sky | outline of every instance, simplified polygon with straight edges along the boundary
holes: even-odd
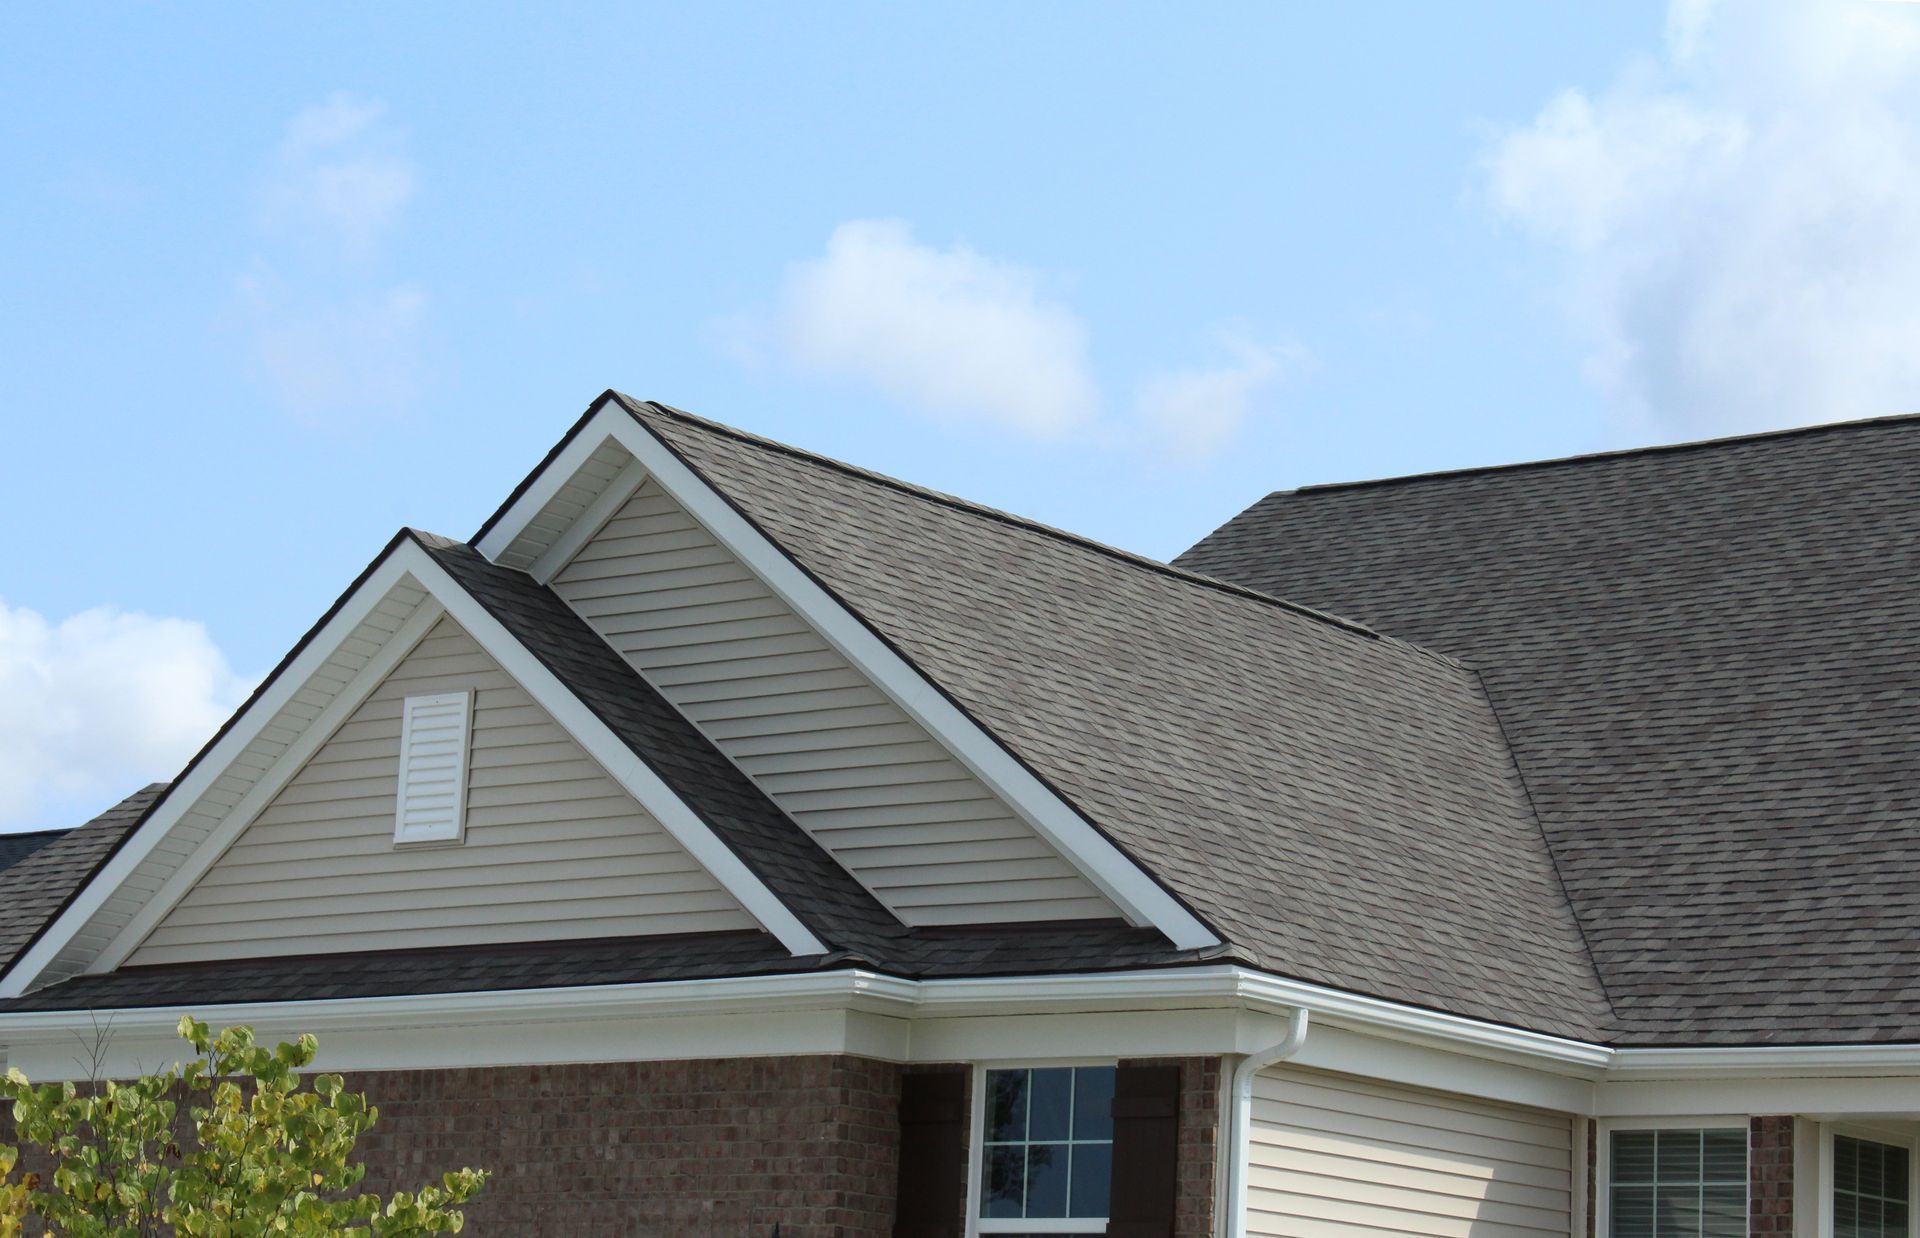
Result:
[[[401,524],[467,537],[601,390],[617,388],[1165,559],[1271,489],[1709,437],[1920,408],[1920,6],[1887,0],[1573,5],[1457,2],[1445,5],[1129,4],[10,5],[0,17],[0,830],[71,826],[180,767]]]

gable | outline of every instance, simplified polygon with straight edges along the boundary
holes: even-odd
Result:
[[[1115,917],[1119,913],[1084,877],[649,477],[626,499],[549,583],[558,594],[786,812],[905,922],[913,926]]]
[[[352,713],[128,958],[131,965],[279,955],[746,929],[757,927],[740,905],[451,618],[443,617]],[[404,700],[410,696],[474,693],[464,842],[448,846],[403,846],[393,841]]]

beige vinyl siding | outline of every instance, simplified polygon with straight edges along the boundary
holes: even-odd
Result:
[[[271,955],[755,928],[748,914],[451,619],[442,619],[273,800],[128,960],[132,965]],[[461,844],[399,847],[393,842],[402,704],[406,696],[459,691],[475,692],[465,838]]]
[[[1293,1238],[1360,1238],[1371,1235],[1427,1235],[1442,1238],[1568,1238],[1572,1227],[1573,1131],[1571,1116],[1330,1074],[1293,1069],[1266,1072],[1255,1079],[1248,1186],[1248,1234]]]
[[[790,815],[908,924],[924,925],[1113,917],[1118,914],[1092,886],[655,484],[649,479],[551,582],[556,591]]]

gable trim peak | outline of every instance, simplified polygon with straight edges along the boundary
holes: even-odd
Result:
[[[870,624],[785,551],[730,499],[642,420],[642,412],[617,393],[608,392],[474,537],[474,548],[495,562],[609,439],[623,447],[650,478],[854,666],[942,744],[956,760],[1021,817],[1045,841],[1135,925],[1155,927],[1180,949],[1220,946],[1221,938],[1180,900],[1000,742]],[[623,481],[608,485],[599,498],[612,506],[595,523],[598,501],[558,535],[572,543],[576,529],[591,524],[578,539],[583,544],[616,508]],[[554,540],[535,559],[543,564],[560,541]],[[558,557],[547,565],[556,573],[566,562]]]

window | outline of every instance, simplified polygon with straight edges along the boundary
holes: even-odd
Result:
[[[1611,1131],[1609,1153],[1610,1184],[1608,1232],[1611,1238],[1744,1238],[1747,1233],[1747,1133],[1745,1129],[1674,1129]]]
[[[463,832],[472,696],[471,692],[405,697],[402,717],[395,843],[460,842]]]
[[[1832,1238],[1908,1238],[1910,1231],[1910,1166],[1913,1153],[1909,1147],[1836,1133],[1832,1143]]]
[[[979,1211],[979,1232],[985,1235],[1105,1233],[1111,1182],[1115,1066],[1093,1066],[990,1069],[984,1072]]]

